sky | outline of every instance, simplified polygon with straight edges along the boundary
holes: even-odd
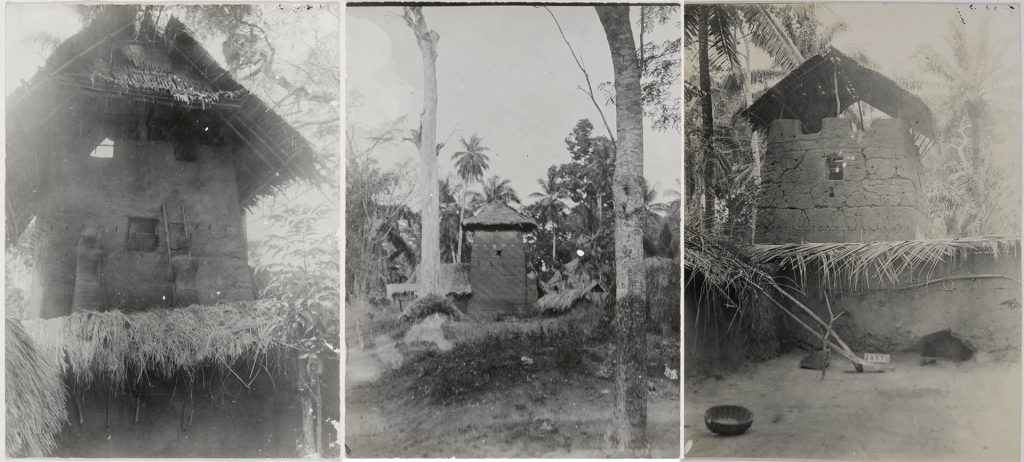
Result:
[[[438,159],[441,179],[453,171],[451,155],[461,149],[460,137],[481,136],[490,150],[490,174],[508,178],[524,203],[530,203],[529,194],[540,190],[536,180],[546,177],[548,166],[570,162],[564,141],[579,119],[588,118],[594,125],[594,135],[607,134],[589,97],[576,88],[585,81],[547,11],[529,6],[478,6],[474,7],[429,7],[422,9],[428,26],[439,34],[437,69],[438,91],[438,138],[442,141],[455,133]],[[381,126],[396,117],[407,116],[406,128],[417,128],[422,105],[422,62],[414,34],[402,19],[402,10],[397,7],[348,7],[347,12],[347,72],[346,95],[360,94],[363,105],[349,108],[347,125],[363,130]],[[551,8],[589,73],[600,103],[605,102],[596,85],[614,78],[608,43],[593,6],[565,6]],[[667,188],[678,190],[677,179],[681,177],[681,133],[675,130],[655,131],[644,121],[644,175],[661,193]],[[376,156],[385,166],[419,158],[413,144],[404,142],[378,148]],[[673,21],[648,36],[659,42],[679,35],[678,23]],[[607,105],[602,107],[611,128],[615,131],[615,106]]]
[[[538,189],[536,182],[550,165],[569,161],[563,140],[580,118],[590,118],[597,134],[605,133],[592,103],[578,88],[584,81],[546,11],[528,6],[485,6],[481,7],[427,7],[424,12],[428,25],[438,32],[439,139],[454,134],[439,159],[441,177],[452,171],[451,154],[457,150],[459,137],[480,134],[491,149],[491,173],[507,177],[524,200]],[[832,3],[821,5],[820,18],[826,24],[841,19],[849,28],[838,36],[834,44],[842,50],[860,50],[872,58],[883,73],[893,75],[910,72],[912,52],[924,43],[943,49],[951,22],[973,23],[987,18],[995,41],[1007,42],[1003,58],[1019,68],[1020,48],[1020,11],[1007,6],[955,4]],[[421,58],[412,32],[404,23],[398,7],[351,7],[347,9],[346,94],[360,93],[364,104],[349,108],[349,124],[358,130],[379,126],[398,116],[407,116],[407,128],[416,126],[422,106]],[[39,49],[25,40],[40,32],[66,38],[78,30],[80,23],[70,5],[7,4],[5,31],[5,95],[30,78],[44,61]],[[614,78],[606,40],[593,7],[551,7],[597,85]],[[659,132],[646,126],[644,175],[661,190],[678,188],[681,155],[680,134],[674,130]],[[381,147],[378,156],[385,165],[418,158],[410,142]],[[678,32],[668,25],[655,32],[654,40],[665,40]],[[614,131],[615,107],[603,107]],[[752,58],[756,66],[767,58],[755,52]],[[209,46],[216,58],[220,46]]]

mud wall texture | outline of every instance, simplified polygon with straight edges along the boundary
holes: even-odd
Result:
[[[525,245],[520,231],[489,231],[482,230],[473,232],[473,249],[470,276],[473,297],[469,300],[468,315],[478,319],[493,319],[497,316],[508,314],[525,314],[530,308],[526,264]]]
[[[1019,283],[1021,276],[1019,255],[1004,255],[976,254],[963,260],[943,262],[931,269],[903,275],[897,289],[869,289],[860,282],[858,290],[830,291],[829,298],[833,312],[847,311],[836,323],[836,332],[857,352],[889,352],[914,350],[920,337],[947,329],[979,350],[993,353],[1021,349],[1021,287]],[[829,319],[824,296],[819,289],[819,279],[815,269],[807,278],[804,288],[805,295],[793,294],[823,319]],[[786,329],[817,346],[821,342],[793,323]],[[1006,277],[972,277],[978,275],[1001,275]]]
[[[768,148],[762,172],[762,184],[755,239],[757,243],[813,242],[847,242],[889,240],[906,240],[930,237],[931,226],[921,182],[921,164],[912,137],[903,121],[896,119],[878,119],[865,132],[853,131],[848,120],[825,118],[820,133],[802,134],[800,120],[774,120],[769,131]],[[839,156],[844,163],[842,179],[829,179],[829,156]]]
[[[174,292],[168,256],[169,243],[172,255],[190,255],[194,266],[194,291],[186,301],[182,296],[178,304],[252,299],[253,293],[250,271],[248,266],[246,233],[235,180],[235,146],[199,146],[195,161],[176,161],[171,142],[115,141],[113,158],[98,158],[89,156],[96,143],[94,139],[69,137],[62,156],[58,156],[36,219],[39,233],[32,298],[27,316],[48,318],[70,314],[76,278],[76,251],[81,231],[89,226],[99,232],[98,244],[102,254],[99,272],[103,306],[128,311],[171,305]],[[140,219],[154,228],[156,236],[129,235],[129,219]],[[167,207],[166,224],[162,210],[164,203]]]

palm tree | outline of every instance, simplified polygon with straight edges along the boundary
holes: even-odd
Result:
[[[973,28],[951,21],[950,31],[945,39],[951,52],[942,54],[930,45],[920,46],[913,55],[921,70],[915,79],[908,79],[908,87],[921,93],[933,108],[940,108],[942,152],[945,156],[941,180],[930,187],[929,197],[936,215],[941,217],[949,235],[957,235],[995,232],[990,227],[997,212],[1000,166],[991,162],[993,139],[999,137],[998,120],[1013,120],[1017,107],[1019,83],[1012,78],[1011,68],[1001,61],[1006,44],[992,44],[988,21],[980,21]]]
[[[804,54],[790,36],[785,24],[777,17],[783,12],[790,12],[792,17],[807,18],[813,14],[813,7],[799,6],[780,8],[754,4],[745,6],[704,4],[700,5],[687,5],[684,12],[685,36],[687,44],[697,43],[698,83],[696,93],[700,100],[701,113],[700,148],[703,158],[700,168],[705,175],[703,218],[705,228],[711,229],[714,219],[714,183],[724,178],[713,174],[720,169],[716,164],[721,162],[716,156],[714,110],[712,98],[711,70],[723,71],[727,65],[734,71],[742,67],[738,58],[737,43],[737,31],[743,25],[747,26],[749,38],[754,45],[766,51],[774,61],[792,69],[804,61]],[[691,186],[686,193],[689,200],[696,192]],[[750,81],[750,77],[740,76],[745,84]],[[695,167],[693,159],[688,159],[688,165]],[[755,167],[760,158],[754,158]],[[687,185],[694,186],[688,179]],[[753,155],[759,155],[754,148]]]
[[[457,258],[456,263],[461,263],[463,236],[461,228],[464,218],[464,213],[467,203],[468,183],[472,181],[479,182],[483,177],[484,173],[489,167],[489,158],[484,152],[490,149],[482,145],[483,139],[474,133],[468,142],[464,137],[459,137],[464,150],[456,152],[452,156],[459,176],[463,182],[463,195],[459,218],[460,229],[458,239]]]
[[[507,205],[511,202],[521,204],[520,198],[511,186],[511,180],[494,175],[487,179],[483,185],[483,193],[485,202],[500,202]]]
[[[943,55],[930,45],[923,45],[916,50],[914,56],[923,71],[921,81],[912,83],[924,90],[927,98],[941,100],[941,106],[952,109],[945,131],[954,131],[956,125],[963,121],[969,124],[968,138],[971,151],[964,157],[969,158],[975,172],[981,172],[984,161],[982,151],[982,132],[985,122],[1006,98],[1007,94],[1000,94],[1014,86],[1008,79],[1007,67],[999,61],[1006,42],[999,47],[991,44],[988,21],[979,22],[975,30],[968,30],[960,24],[951,21],[950,35],[945,38],[950,49],[955,51],[948,56]]]
[[[547,181],[538,178],[537,182],[543,192],[537,192],[530,194],[530,198],[537,198],[542,219],[550,225],[552,236],[552,264],[556,263],[556,228],[561,220],[566,205],[563,201],[566,196],[565,192],[560,189],[556,178],[554,169],[549,169]]]

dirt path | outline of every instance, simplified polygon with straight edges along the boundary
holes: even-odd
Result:
[[[349,387],[346,399],[346,443],[354,450],[353,457],[420,457],[425,458],[458,457],[487,458],[493,457],[566,458],[609,457],[603,449],[604,436],[611,413],[611,382],[577,374],[566,376],[556,372],[537,377],[535,383],[488,394],[464,404],[442,407],[384,399],[386,394],[374,388],[395,386],[380,382],[369,382]],[[649,401],[648,430],[654,457],[674,458],[679,456],[679,419],[678,382],[658,379]]]
[[[584,372],[564,373],[558,370],[542,371],[531,375],[528,382],[488,392],[464,403],[447,406],[437,406],[414,400],[401,394],[416,377],[385,373],[401,361],[401,354],[394,350],[394,342],[383,336],[373,341],[374,351],[349,350],[346,371],[346,443],[353,452],[352,457],[391,458],[440,458],[455,457],[602,458],[614,456],[603,450],[612,410],[612,381]],[[657,374],[657,367],[651,367],[649,383],[655,388],[649,392],[648,432],[654,458],[678,458],[680,453],[679,436],[679,382]],[[678,349],[678,343],[661,348]],[[673,361],[678,369],[678,354]]]
[[[822,382],[819,371],[798,369],[800,354],[794,353],[760,364],[750,365],[741,371],[717,380],[687,380],[683,440],[692,440],[692,448],[686,457],[729,457],[842,459],[853,460],[1020,460],[1020,358],[1010,361],[974,360],[959,364],[950,363],[922,366],[918,354],[893,357],[894,372],[870,374],[845,373],[850,363],[834,363]],[[738,404],[752,409],[755,423],[746,434],[736,437],[720,437],[708,431],[703,422],[703,411],[716,404]]]

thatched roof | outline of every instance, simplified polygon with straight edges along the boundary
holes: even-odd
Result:
[[[908,276],[923,276],[941,262],[957,261],[979,254],[991,255],[997,258],[1004,256],[1018,259],[1020,254],[1020,239],[995,236],[976,237],[893,241],[826,243],[814,243],[767,245],[754,245],[751,250],[751,257],[755,262],[773,264],[798,270],[801,276],[805,276],[809,269],[818,271],[823,288],[847,287],[855,289],[862,283],[867,287],[897,287],[904,283]]]
[[[46,319],[22,320],[26,330],[42,352],[60,363],[64,371],[72,373],[80,383],[89,383],[96,379],[104,379],[114,383],[141,379],[143,370],[170,378],[177,372],[197,369],[201,367],[232,364],[238,360],[263,360],[272,349],[282,348],[288,344],[288,327],[282,318],[272,314],[262,301],[208,306],[195,305],[178,309],[157,309],[128,313],[115,310],[103,312],[78,312],[68,316]]]
[[[61,378],[57,358],[45,354],[37,348],[18,320],[7,317],[5,326],[6,338],[5,346],[6,354],[5,372],[6,456],[11,457],[46,457],[56,444],[55,437],[67,420],[66,402],[67,390]]]
[[[505,229],[512,230],[531,231],[537,227],[537,223],[531,218],[523,216],[507,205],[503,203],[495,201],[484,205],[474,217],[464,220],[463,228],[467,230],[500,230]]]
[[[858,101],[863,101],[891,116],[905,121],[911,129],[934,140],[936,135],[933,116],[930,110],[922,100],[883,75],[863,66],[831,46],[819,54],[811,57],[756,100],[750,107],[741,111],[738,116],[748,119],[755,129],[766,130],[774,119],[799,119],[810,132],[820,130],[822,118],[833,117]],[[836,81],[838,81],[840,111],[836,111]]]
[[[472,288],[470,282],[470,264],[460,263],[462,264],[441,264],[440,285],[445,295],[453,294],[458,296],[467,295],[472,293]],[[419,284],[413,280],[412,282],[391,284],[387,284],[386,289],[386,295],[388,299],[392,299],[396,295],[405,295],[422,296],[419,293]]]
[[[50,163],[56,162],[72,135],[103,140],[98,134],[103,124],[95,114],[99,107],[111,115],[129,113],[142,102],[159,109],[157,124],[171,129],[173,142],[215,143],[214,137],[246,145],[235,161],[240,200],[245,207],[295,180],[317,180],[316,155],[307,141],[282,118],[234,79],[193,37],[178,19],[171,17],[161,31],[147,15],[141,17],[135,6],[108,6],[83,29],[59,45],[36,75],[8,98],[6,200],[8,244],[20,234],[36,212],[37,203],[44,189]]]

